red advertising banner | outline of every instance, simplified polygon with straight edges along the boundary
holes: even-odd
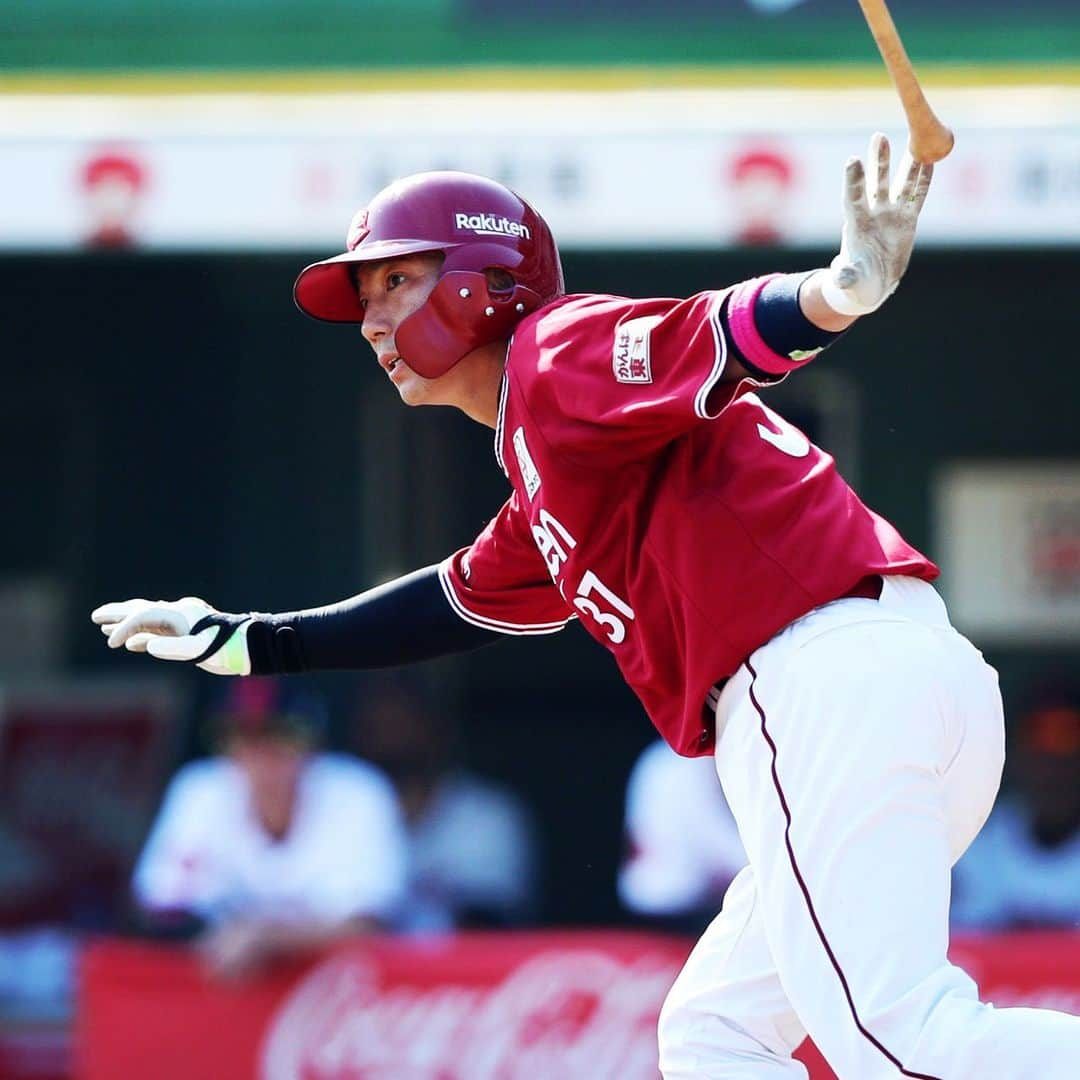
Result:
[[[470,934],[424,941],[381,938],[352,942],[313,961],[253,982],[234,985],[210,983],[185,948],[104,941],[89,947],[83,961],[75,1050],[76,1080],[153,1076],[157,1080],[525,1080],[656,1080],[656,1025],[661,1002],[691,945],[681,938],[632,933]],[[999,1004],[1040,1003],[1080,1013],[1080,934],[1026,934],[964,939],[955,948],[954,957],[981,980],[985,996]],[[810,1065],[812,1080],[826,1080],[832,1075],[809,1047],[800,1057]]]
[[[238,987],[209,984],[185,949],[105,942],[91,947],[84,958],[76,1047],[78,1080],[149,1076],[165,1080],[228,1077],[232,1080],[499,1080],[587,1077],[591,1080],[653,1080],[657,1076],[655,1028],[660,1004],[690,948],[684,939],[661,936],[584,932],[540,934],[472,934],[431,940],[369,939],[344,946],[310,965]]]
[[[975,979],[984,998],[999,1007],[1022,1006],[1050,1008],[1080,1016],[1080,932],[1029,931],[1024,933],[971,935],[957,937],[950,951],[950,958]]]

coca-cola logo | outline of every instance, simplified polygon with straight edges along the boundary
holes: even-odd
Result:
[[[660,1006],[679,966],[670,956],[645,956],[627,963],[597,950],[554,949],[530,956],[492,987],[444,983],[432,986],[384,985],[375,963],[358,954],[332,957],[315,968],[292,991],[272,1019],[259,1054],[261,1080],[543,1080],[584,1076],[592,1080],[654,1080],[658,1076],[656,1026]]]

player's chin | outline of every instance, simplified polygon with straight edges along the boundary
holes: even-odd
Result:
[[[417,375],[409,370],[404,377],[394,383],[401,399],[406,404],[412,407],[430,403],[430,397],[428,381]]]

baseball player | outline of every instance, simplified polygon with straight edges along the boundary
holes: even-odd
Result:
[[[486,644],[501,635],[553,633],[574,617],[613,656],[664,738],[684,756],[712,754],[749,858],[669,994],[659,1025],[661,1069],[667,1078],[806,1076],[790,1054],[808,1032],[842,1078],[1072,1078],[1080,1068],[1080,1017],[980,1004],[973,981],[946,960],[950,868],[984,822],[998,787],[1003,755],[1002,709],[995,673],[952,626],[932,582],[938,569],[846,486],[830,457],[761,401],[754,390],[806,365],[857,318],[873,311],[895,290],[908,262],[932,171],[905,158],[892,181],[888,142],[876,134],[866,159],[846,163],[843,240],[832,266],[794,275],[775,274],[681,299],[565,294],[557,248],[545,221],[523,199],[497,183],[462,173],[424,173],[391,184],[352,220],[344,253],[304,269],[295,287],[297,305],[318,319],[357,324],[404,402],[452,405],[494,430],[494,453],[513,490],[473,545],[434,565],[328,607],[282,614],[220,613],[201,600],[109,602],[92,613],[111,645],[232,675],[401,664]]]
[[[390,926],[406,890],[407,840],[395,793],[387,777],[366,761],[317,749],[325,711],[320,701],[287,680],[257,678],[232,682],[212,715],[219,754],[185,764],[172,780],[133,873],[133,892],[143,927],[151,932],[198,928],[197,949],[209,972],[224,979],[245,976],[279,959],[309,954],[338,939]]]

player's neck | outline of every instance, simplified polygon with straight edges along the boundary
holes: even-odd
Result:
[[[467,355],[458,365],[461,370],[461,380],[455,405],[472,419],[492,429],[496,428],[500,392],[505,367],[508,343],[500,341],[482,347]]]
[[[275,842],[281,842],[289,833],[297,810],[298,794],[298,787],[295,783],[286,788],[275,785],[252,788],[252,808],[256,819],[267,835]]]

